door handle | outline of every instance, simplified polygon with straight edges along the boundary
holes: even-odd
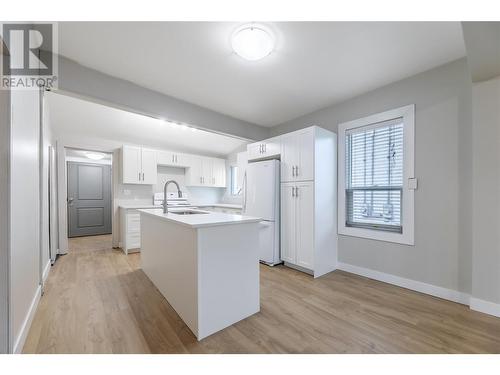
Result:
[[[70,199],[69,197],[67,201],[68,205],[72,205],[74,200],[74,198],[71,197]]]

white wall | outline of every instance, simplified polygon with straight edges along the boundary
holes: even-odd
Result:
[[[473,89],[473,216],[473,252],[472,297],[480,300],[500,304],[500,161],[500,76],[495,79],[474,84]],[[500,305],[497,305],[497,315],[500,314]]]
[[[416,104],[416,118],[415,173],[419,180],[419,187],[415,194],[415,246],[409,246],[339,235],[339,261],[356,266],[405,278],[460,292],[471,293],[471,228],[470,224],[471,206],[471,174],[470,155],[471,113],[471,88],[470,77],[466,61],[462,59],[403,80],[341,103],[288,122],[272,129],[273,134],[279,134],[313,125],[317,125],[336,132],[339,123],[410,104]]]
[[[40,296],[39,251],[39,132],[39,92],[34,90],[24,90],[22,91],[12,91],[11,138],[11,160],[10,164],[11,172],[10,232],[11,240],[10,269],[11,288],[10,305],[10,316],[11,348],[15,351],[21,351],[33,315]]]
[[[10,92],[6,90],[0,90],[0,354],[7,353],[9,348],[8,333],[9,322],[8,317],[9,279],[9,182],[10,138]]]

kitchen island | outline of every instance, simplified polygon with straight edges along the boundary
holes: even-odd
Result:
[[[258,312],[260,307],[258,231],[260,218],[204,211],[184,208],[171,210],[165,215],[161,209],[150,209],[138,210],[141,216],[141,255],[142,269],[179,315],[196,337],[200,340],[243,319]]]

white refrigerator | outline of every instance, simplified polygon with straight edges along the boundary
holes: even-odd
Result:
[[[279,220],[280,188],[280,162],[277,160],[266,160],[257,162],[249,163],[246,168],[244,184],[244,197],[243,214],[263,218],[260,223],[259,236],[260,260],[264,263],[270,265],[275,265],[281,263],[280,256],[280,224]]]

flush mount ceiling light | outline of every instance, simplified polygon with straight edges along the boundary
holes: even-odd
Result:
[[[275,46],[275,41],[271,32],[264,26],[256,24],[247,24],[240,27],[232,34],[231,43],[232,48],[236,54],[245,59],[251,61],[259,60],[269,55],[273,50]]]
[[[87,158],[94,160],[100,160],[104,158],[105,156],[104,154],[95,152],[87,152],[86,155]]]

